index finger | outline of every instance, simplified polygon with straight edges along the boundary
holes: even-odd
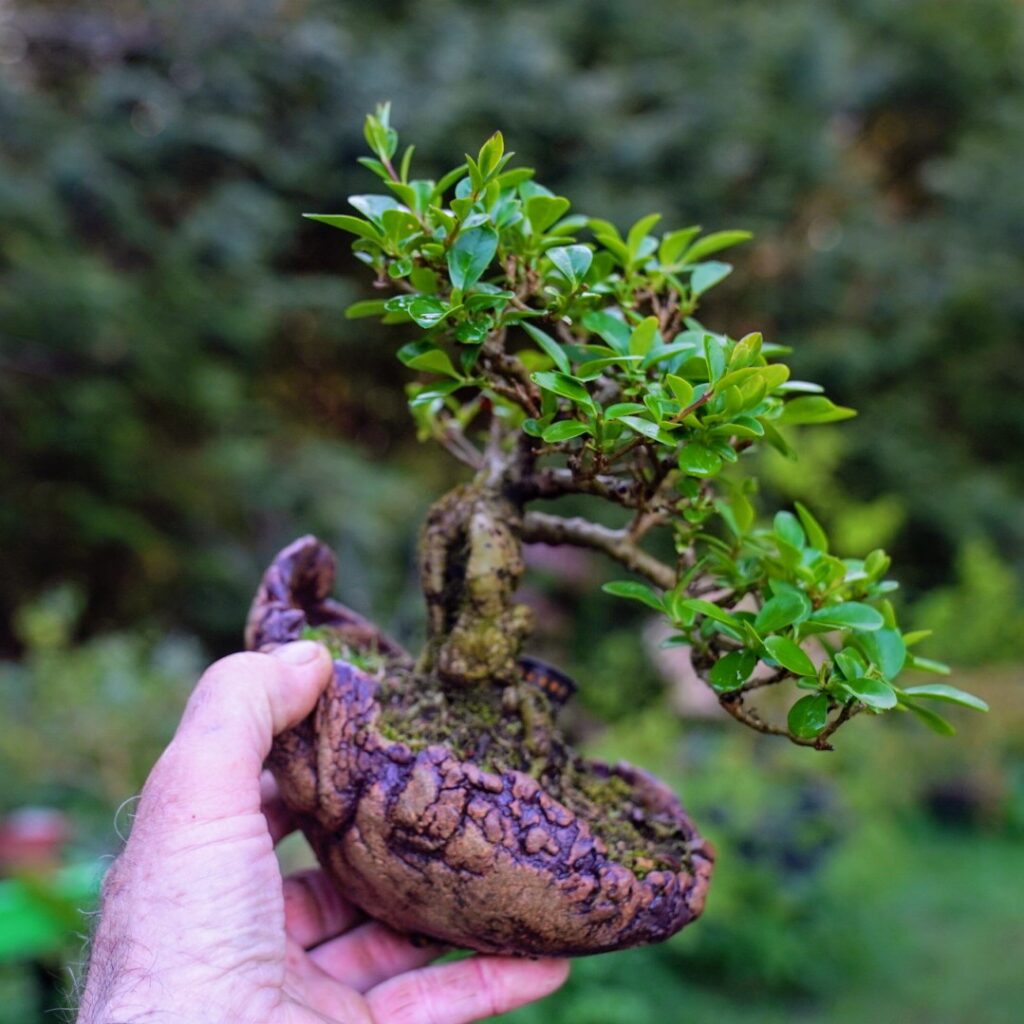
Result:
[[[245,653],[232,655],[214,664],[203,675],[190,698],[174,739],[161,757],[144,789],[142,814],[151,793],[159,790],[160,798],[152,807],[164,822],[213,820],[260,811],[260,774],[275,735],[296,724],[311,711],[331,677],[331,658],[325,647],[306,640],[282,646],[272,654]]]
[[[510,1011],[546,996],[561,986],[569,975],[569,961],[552,959],[531,960],[507,957],[474,956],[460,961],[414,970],[385,982],[372,989],[366,996],[373,1020],[388,1024],[422,1024],[425,1020],[435,1024],[466,1024]]]

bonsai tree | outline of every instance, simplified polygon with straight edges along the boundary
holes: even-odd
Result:
[[[760,444],[790,455],[787,427],[847,420],[855,411],[833,403],[816,384],[791,379],[784,347],[755,333],[733,340],[697,320],[699,299],[732,270],[718,254],[750,238],[744,231],[659,230],[659,214],[645,216],[623,233],[607,221],[571,212],[570,202],[535,182],[533,169],[512,167],[500,132],[437,181],[412,177],[413,146],[402,151],[386,105],[365,120],[371,155],[359,161],[380,180],[380,192],[349,198],[357,214],[307,215],[354,236],[354,254],[371,269],[381,297],[349,307],[350,318],[376,316],[416,335],[398,349],[398,358],[416,374],[408,399],[421,439],[437,442],[468,468],[465,481],[432,505],[421,535],[420,568],[428,635],[415,657],[330,597],[334,561],[320,542],[305,537],[281,554],[267,573],[250,617],[248,643],[262,647],[306,634],[328,642],[337,656],[335,683],[312,718],[276,744],[271,763],[322,861],[368,911],[399,927],[486,951],[579,954],[664,938],[700,913],[712,855],[671,793],[637,769],[588,763],[566,746],[554,716],[575,686],[564,674],[524,654],[533,627],[530,611],[516,601],[525,543],[570,544],[601,552],[629,574],[604,590],[664,615],[674,629],[668,644],[688,646],[694,667],[728,714],[746,727],[821,751],[853,717],[908,712],[941,733],[953,729],[931,706],[944,701],[984,710],[981,700],[945,684],[905,685],[905,670],[947,671],[912,652],[925,633],[901,631],[891,601],[890,557],[878,549],[863,559],[840,558],[809,508],[778,512],[768,526],[756,522],[755,481],[741,470]],[[543,511],[545,502],[568,495],[620,510],[621,526]],[[777,719],[757,708],[768,689],[792,693],[787,715]]]

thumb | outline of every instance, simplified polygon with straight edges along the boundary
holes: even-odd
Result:
[[[151,776],[145,790],[160,789],[160,799],[152,802],[170,816],[199,820],[254,812],[260,809],[260,772],[275,735],[293,726],[311,712],[332,675],[332,663],[327,649],[311,641],[299,641],[278,647],[272,654],[238,653],[216,662],[203,674],[191,696],[174,737]]]

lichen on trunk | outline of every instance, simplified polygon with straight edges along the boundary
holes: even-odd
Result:
[[[524,568],[519,533],[523,512],[510,498],[481,480],[452,490],[431,508],[421,539],[421,581],[427,605],[428,639],[419,669],[452,687],[495,686],[512,683],[517,679],[516,659],[532,627],[532,616],[527,608],[512,599]]]
[[[374,726],[387,738],[408,744],[415,752],[440,743],[495,776],[518,771],[533,777],[553,797],[590,822],[620,861],[642,874],[651,869],[679,867],[673,858],[679,839],[672,827],[642,814],[629,801],[630,788],[618,776],[595,774],[567,743],[555,723],[557,708],[545,692],[528,681],[518,658],[533,626],[530,611],[514,599],[524,568],[521,537],[522,511],[514,498],[480,479],[451,491],[432,506],[422,533],[420,563],[429,632],[422,653],[412,669],[370,649],[361,649],[322,629],[307,630],[307,636],[327,642],[335,655],[358,665],[378,679],[380,713]]]
[[[426,730],[463,749],[480,764],[499,770],[524,770],[538,779],[559,772],[565,761],[564,744],[554,741],[554,712],[545,695],[526,682],[518,658],[534,624],[530,609],[514,600],[524,569],[521,538],[522,510],[508,486],[509,462],[496,462],[472,483],[455,488],[432,506],[422,532],[420,556],[421,581],[427,606],[427,640],[416,666],[414,687],[418,695],[415,705],[402,707],[406,700],[384,701],[384,725],[404,730]],[[405,721],[387,722],[389,706]]]

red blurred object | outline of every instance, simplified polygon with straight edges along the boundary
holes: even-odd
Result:
[[[28,807],[14,811],[0,821],[0,876],[28,872],[36,873],[55,869],[59,866],[61,850],[70,837],[71,831],[69,820],[65,814],[52,808]]]

